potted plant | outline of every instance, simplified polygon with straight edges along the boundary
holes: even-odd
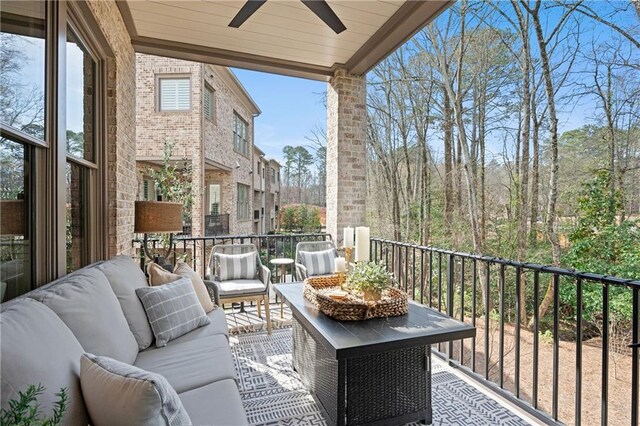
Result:
[[[365,301],[377,301],[381,299],[383,291],[389,286],[390,276],[386,269],[386,267],[374,262],[358,262],[349,274],[347,278],[347,286],[353,288],[362,293]]]
[[[139,231],[143,233],[158,233],[163,232],[160,239],[164,248],[164,253],[153,253],[152,258],[167,269],[171,269],[171,265],[165,260],[171,255],[173,232],[182,232],[183,224],[190,221],[190,211],[193,201],[193,173],[191,163],[185,158],[180,161],[174,161],[173,156],[174,143],[165,140],[161,167],[147,167],[146,174],[153,180],[157,194],[157,200],[151,201],[138,201],[136,207],[144,207],[152,211],[161,211],[161,217],[165,220],[171,215],[178,213],[181,217],[182,225],[172,231],[158,229],[147,232]],[[166,210],[168,214],[162,213],[162,209]],[[165,233],[170,231],[170,237]]]

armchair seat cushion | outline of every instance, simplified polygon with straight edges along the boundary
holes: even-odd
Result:
[[[255,279],[238,279],[234,280],[231,280],[219,282],[220,294],[221,298],[233,296],[240,296],[255,293],[265,292],[267,287],[261,280]]]

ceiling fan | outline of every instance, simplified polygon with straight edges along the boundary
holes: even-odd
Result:
[[[301,0],[303,4],[315,14],[337,34],[342,32],[347,29],[325,0]],[[238,28],[262,6],[267,0],[248,0],[228,25],[231,27]]]

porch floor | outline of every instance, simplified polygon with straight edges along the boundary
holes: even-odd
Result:
[[[258,317],[255,305],[246,304],[242,313],[238,307],[225,306],[236,367],[240,380],[240,389],[250,425],[325,425],[324,421],[316,404],[291,367],[291,314],[285,304],[282,319],[280,313],[280,303],[276,303],[272,295],[270,307],[274,331],[271,336],[267,335],[265,322]],[[432,361],[433,375],[432,403],[434,425],[526,425],[541,423],[520,409],[469,378],[434,355]]]

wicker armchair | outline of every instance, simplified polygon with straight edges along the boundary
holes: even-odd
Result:
[[[264,303],[268,335],[271,334],[272,325],[271,322],[269,304],[269,285],[271,278],[271,272],[266,266],[262,265],[259,254],[254,244],[228,244],[226,245],[217,245],[213,247],[209,260],[206,279],[216,287],[216,290],[210,290],[210,294],[217,297],[220,304],[231,303],[238,303],[252,301],[256,301],[258,317],[262,317],[261,312],[261,304]],[[221,281],[217,279],[218,274],[216,273],[217,265],[215,258],[217,254],[235,255],[240,254],[246,254],[252,252],[256,252],[257,266],[257,276],[253,279],[240,279]]]
[[[332,241],[312,241],[308,242],[301,242],[296,245],[296,252],[295,256],[296,268],[296,272],[298,281],[302,281],[308,277],[307,269],[302,258],[300,254],[301,251],[311,252],[318,251],[322,251],[330,249],[334,249],[336,258],[337,256],[337,251],[335,246]]]

